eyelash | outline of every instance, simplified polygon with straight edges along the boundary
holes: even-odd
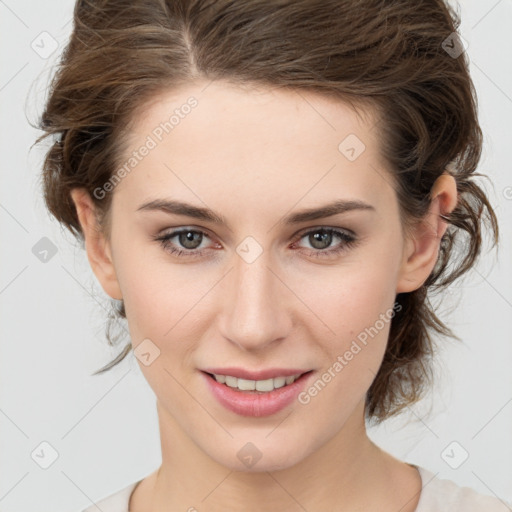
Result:
[[[294,244],[303,238],[314,233],[325,233],[336,236],[344,242],[335,249],[324,249],[310,250],[306,249],[308,255],[317,258],[321,258],[333,256],[342,253],[357,244],[357,238],[348,232],[332,228],[322,227],[306,231],[300,234]],[[179,229],[161,236],[154,237],[154,240],[159,241],[166,251],[178,257],[187,257],[192,258],[201,256],[205,249],[197,250],[199,249],[187,250],[177,249],[170,244],[170,240],[180,234],[189,232],[200,233],[209,238],[207,233],[201,230],[190,229]]]

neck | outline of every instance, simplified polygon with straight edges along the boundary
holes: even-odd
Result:
[[[391,504],[389,491],[397,481],[397,470],[400,465],[402,476],[406,470],[409,480],[408,490],[411,491],[413,482],[417,488],[419,479],[414,470],[382,451],[367,437],[364,420],[364,402],[361,402],[354,413],[339,432],[295,465],[275,470],[255,470],[257,464],[248,471],[233,471],[219,464],[198,447],[158,402],[158,409],[162,454],[162,465],[151,477],[144,498],[140,497],[130,510],[139,510],[138,505],[143,501],[145,505],[141,509],[157,512],[168,510],[223,512],[227,510],[243,510],[249,512],[259,512],[263,510],[279,510],[283,512],[302,510],[314,511],[329,510],[345,511],[375,506],[380,510],[387,510],[386,504],[403,506],[410,493],[404,495],[404,490]]]

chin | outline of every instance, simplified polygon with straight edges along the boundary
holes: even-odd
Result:
[[[304,450],[304,446],[285,446],[281,443],[271,441],[263,438],[261,441],[256,440],[253,442],[246,440],[242,442],[232,440],[229,447],[223,447],[220,453],[215,449],[215,453],[210,452],[210,456],[218,463],[232,471],[251,473],[271,472],[285,470],[292,467],[305,458],[307,454]],[[245,439],[250,439],[250,436],[246,436]]]

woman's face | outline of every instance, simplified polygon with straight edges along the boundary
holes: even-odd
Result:
[[[251,460],[261,457],[254,470],[273,470],[292,466],[337,437],[343,427],[362,429],[364,397],[381,365],[389,333],[396,293],[407,287],[407,244],[403,238],[397,201],[390,176],[379,153],[378,129],[369,110],[362,120],[348,105],[309,93],[264,89],[246,91],[223,82],[213,82],[205,89],[205,83],[170,92],[150,103],[134,124],[123,179],[114,187],[110,249],[116,278],[125,306],[132,341],[142,372],[157,396],[159,410],[169,428],[182,433],[214,461],[235,470],[252,470]],[[276,369],[276,374],[311,372],[295,384],[291,393],[283,387],[271,395],[230,390],[223,384],[216,384],[204,371],[225,368],[257,372]],[[145,206],[153,202],[191,205],[177,210]],[[306,214],[338,202],[339,213]]]

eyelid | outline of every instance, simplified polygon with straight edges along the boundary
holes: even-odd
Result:
[[[299,237],[299,238],[313,231],[313,232],[321,230],[334,230],[343,232],[353,237],[357,236],[355,232],[347,228],[339,226],[327,225],[316,225],[307,227],[300,230],[295,233],[292,238]]]
[[[339,227],[323,226],[311,227],[299,232],[291,245],[294,247],[298,245],[302,239],[313,233],[317,233],[322,231],[328,233],[333,237],[341,240],[341,243],[325,249],[310,249],[306,247],[302,249],[316,256],[322,256],[327,257],[331,255],[335,255],[344,251],[349,247],[356,245],[359,241],[357,235],[351,230]]]
[[[313,231],[326,230],[330,229],[345,232],[346,234],[355,238],[357,237],[356,233],[350,229],[344,227],[329,225],[312,225],[297,231],[290,237],[294,243],[305,235]],[[158,233],[154,238],[170,235],[176,236],[181,232],[189,230],[190,231],[196,231],[201,233],[211,240],[214,239],[207,228],[190,225],[181,225],[174,227],[169,227]]]
[[[360,242],[359,238],[351,229],[321,225],[317,225],[306,228],[297,232],[294,236],[291,246],[295,247],[301,239],[312,233],[324,231],[341,240],[341,242],[333,247],[322,249],[310,249],[305,247],[298,251],[305,253],[308,257],[313,258],[319,261],[323,259],[327,261],[335,258],[354,247],[358,246]],[[200,233],[205,237],[213,240],[208,231],[202,228],[191,226],[180,226],[175,228],[167,228],[171,230],[155,236],[152,238],[161,244],[166,252],[185,262],[196,258],[200,258],[207,253],[205,259],[214,256],[207,248],[189,250],[175,245],[170,242],[171,239],[185,232],[191,232]]]
[[[177,235],[181,232],[186,231],[192,231],[201,233],[211,240],[218,239],[218,237],[213,235],[209,229],[204,227],[191,225],[179,225],[175,226],[169,226],[166,228],[159,230],[152,238],[154,239],[160,237],[166,236],[172,234],[173,236]],[[229,242],[229,238],[227,241]]]

